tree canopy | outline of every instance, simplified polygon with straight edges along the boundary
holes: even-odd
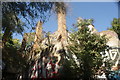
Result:
[[[108,29],[115,31],[118,35],[119,40],[120,38],[120,18],[114,18],[112,22],[111,23],[112,27]]]
[[[66,17],[67,9],[65,3],[61,2],[2,2],[2,32],[3,32],[0,36],[2,36],[2,40],[4,45],[2,48],[3,56],[2,58],[4,63],[5,63],[5,67],[3,71],[3,75],[7,80],[6,75],[7,72],[14,73],[18,73],[24,75],[23,78],[27,76],[23,74],[28,74],[30,70],[29,69],[30,66],[29,63],[33,65],[34,59],[29,59],[28,61],[28,57],[35,56],[38,52],[41,62],[42,60],[43,55],[50,57],[48,54],[61,53],[60,57],[62,54],[61,63],[62,61],[64,62],[60,64],[61,68],[60,73],[61,71],[60,77],[67,78],[80,78],[84,80],[87,80],[93,78],[93,77],[101,66],[102,66],[104,57],[101,56],[106,54],[104,52],[107,47],[106,42],[107,42],[105,36],[101,36],[89,30],[88,26],[93,24],[93,19],[79,19],[75,25],[76,27],[73,32],[69,33],[69,32],[66,31]],[[24,34],[25,27],[26,28],[30,28],[32,29],[33,25],[36,23],[35,20],[39,19],[41,23],[41,24],[46,22],[49,18],[51,14],[50,15],[52,8],[58,16],[58,25],[60,28],[58,33],[61,33],[57,39],[56,38],[56,33],[53,38],[49,31],[46,36],[43,40],[38,40],[41,35],[37,36],[37,34],[41,33],[42,35],[42,25],[41,28],[37,32],[33,32],[25,33]],[[115,31],[119,36],[120,39],[120,26],[119,22],[120,20],[116,18],[114,18],[112,23],[112,27],[110,29]],[[18,33],[23,35],[24,32],[23,40],[22,44],[18,39],[13,39],[12,33]],[[33,48],[35,42],[40,44],[43,43],[42,46],[44,47],[43,45],[47,46],[47,48],[35,51]],[[52,45],[52,41],[51,38],[56,40],[58,40],[53,44],[57,44],[57,48],[55,45],[55,51],[57,52],[54,52],[54,45]],[[66,45],[65,46],[61,45],[61,42],[59,41],[66,41]],[[61,35],[62,33],[62,37],[66,37],[65,39],[61,39]],[[41,72],[45,69],[41,68],[38,66],[39,69],[43,69]],[[60,50],[56,50],[58,49],[59,46]],[[38,39],[35,40],[35,38],[38,38]],[[60,49],[62,48],[61,47],[66,49]],[[47,42],[48,40],[48,44],[46,44]],[[59,45],[56,43],[60,43]],[[45,64],[46,66],[46,62],[45,60]],[[68,33],[68,37],[67,34],[67,32]],[[59,40],[60,37],[61,40]]]
[[[2,2],[2,17],[3,15],[2,20],[2,31],[4,32],[3,39],[3,43],[7,41],[7,39],[10,35],[9,33],[13,34],[11,33],[16,32],[22,34],[24,30],[25,26],[29,28],[31,28],[26,25],[30,24],[34,24],[35,22],[34,20],[37,18],[43,22],[45,22],[48,18],[51,15],[49,14],[50,12],[52,8],[53,3],[49,2]],[[44,14],[47,13],[48,13],[48,14]]]
[[[3,72],[9,72],[14,71],[11,73],[22,73],[22,70],[23,72],[27,65],[26,55],[24,58],[23,54],[27,51],[21,51],[21,44],[18,39],[13,39],[13,33],[18,33],[23,35],[25,30],[25,28],[32,29],[36,23],[35,19],[36,20],[38,20],[44,23],[48,20],[51,14],[51,9],[52,11],[54,6],[55,8],[55,12],[59,11],[59,7],[61,6],[65,8],[63,5],[60,5],[58,8],[56,4],[60,4],[61,3],[53,2],[2,2],[2,32],[4,33],[0,34],[0,35],[2,38],[3,47],[2,48],[2,53],[4,53],[2,59],[6,66]],[[26,50],[30,49],[32,46],[31,44],[33,41],[35,33],[34,32],[29,34],[25,33],[27,34],[25,35],[29,37],[29,39],[27,39],[27,44],[25,44],[25,48],[27,48]],[[20,67],[18,71],[17,68],[19,67]],[[4,76],[5,78],[5,75]]]
[[[105,59],[101,56],[105,54],[104,52],[107,46],[106,45],[106,40],[105,36],[100,36],[96,34],[91,34],[91,32],[87,26],[88,25],[93,24],[90,22],[94,21],[89,19],[90,20],[85,19],[85,22],[83,19],[83,22],[80,23],[79,21],[77,24],[78,26],[76,27],[79,27],[82,25],[82,26],[82,28],[78,28],[78,30],[71,33],[69,39],[70,41],[68,47],[68,54],[74,56],[72,55],[76,56],[76,60],[78,61],[75,61],[75,57],[71,57],[70,60],[66,60],[66,61],[63,73],[65,75],[64,77],[66,77],[66,75],[72,76],[70,77],[73,78],[83,78],[81,79],[85,80],[93,78],[93,76],[102,65],[103,63],[103,59]],[[66,72],[69,68],[70,72],[71,73],[64,72],[65,70]],[[103,52],[102,54],[100,53]],[[85,23],[83,23],[84,21]],[[82,24],[83,24],[84,24],[83,26]]]

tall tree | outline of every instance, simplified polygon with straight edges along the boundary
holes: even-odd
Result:
[[[4,33],[2,40],[3,38],[3,43],[6,43],[7,40],[10,35],[9,34],[10,32],[14,32],[21,33],[23,32],[24,28],[23,26],[27,25],[25,24],[27,20],[27,22],[29,24],[33,24],[34,22],[35,21],[31,21],[36,18],[37,18],[41,20],[43,22],[45,22],[47,18],[49,15],[48,16],[44,13],[49,13],[52,8],[53,3],[49,2],[3,2],[2,5],[2,29]],[[20,20],[22,19],[20,18],[25,19],[25,22],[22,21],[24,20]]]
[[[71,76],[71,78],[82,78],[84,80],[90,80],[96,72],[101,66],[104,63],[102,62],[103,58],[102,55],[105,55],[102,53],[103,54],[99,53],[102,52],[106,49],[107,45],[106,47],[106,40],[104,36],[100,36],[96,34],[91,34],[91,32],[87,26],[91,24],[91,20],[83,20],[83,22],[79,24],[79,21],[77,24],[78,26],[76,27],[82,27],[77,29],[79,30],[73,32],[73,33],[70,34],[69,39],[70,41],[68,47],[68,54],[70,54],[66,56],[68,56],[68,61],[66,58],[66,60],[68,64],[68,67],[66,63],[65,62],[66,66],[65,64],[66,67],[63,67],[63,71],[64,75],[62,76],[66,77],[66,75]],[[70,69],[69,73],[65,72],[65,71],[69,70],[67,69]],[[85,22],[85,24],[82,23]],[[72,57],[69,56],[71,55]],[[76,55],[76,59],[75,57]]]
[[[4,62],[6,66],[5,70],[2,71],[5,72],[4,74],[3,72],[4,77],[7,77],[6,73],[7,73],[10,72],[10,73],[14,72],[18,73],[19,72],[20,74],[23,68],[21,68],[22,67],[26,68],[26,61],[24,57],[23,59],[22,53],[20,54],[18,54],[19,47],[15,46],[17,45],[13,43],[15,41],[12,41],[12,34],[16,32],[17,33],[23,34],[24,28],[29,26],[27,25],[30,24],[34,24],[35,21],[32,21],[37,18],[41,20],[43,22],[45,22],[49,16],[49,15],[45,13],[50,13],[50,12],[52,8],[53,3],[47,2],[2,2],[2,28],[3,34],[2,39],[4,46],[3,44],[3,48],[2,52],[5,54],[1,55],[4,57],[2,57],[3,61]],[[24,50],[26,46],[23,42],[24,45],[22,46],[23,50]],[[19,68],[18,72],[17,69],[19,66],[20,68]],[[16,77],[14,76],[16,75],[12,76],[12,77]],[[25,43],[25,40],[24,41]]]

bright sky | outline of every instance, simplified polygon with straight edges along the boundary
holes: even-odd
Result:
[[[90,19],[90,18],[94,19],[94,23],[93,24],[95,27],[99,32],[105,30],[107,30],[108,27],[111,27],[111,22],[113,19],[114,18],[118,18],[118,6],[117,2],[68,2],[67,4],[69,5],[67,14],[66,18],[67,16],[67,26],[68,30],[69,30],[74,27],[71,25],[75,24],[78,17],[82,17],[84,19]],[[43,25],[43,30],[47,32],[49,31],[53,32],[57,30],[57,17],[54,13],[50,18],[48,22]],[[18,39],[22,40],[22,36],[18,35],[16,36],[14,36],[14,38],[18,38]]]
[[[85,18],[83,19],[88,19],[92,18],[94,19],[94,23],[93,23],[95,27],[98,31],[102,31],[108,29],[106,28],[111,26],[111,22],[113,19],[114,18],[118,18],[118,7],[117,3],[113,2],[69,2],[68,5],[69,3],[69,7],[67,15],[67,28],[69,29],[73,27],[72,24],[76,23],[77,18],[80,17]],[[54,16],[51,16],[50,20],[42,26],[45,28],[42,28],[46,31],[50,31],[54,32],[57,28],[57,18],[54,14]]]

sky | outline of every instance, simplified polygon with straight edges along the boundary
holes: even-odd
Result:
[[[92,19],[90,18],[94,19],[94,23],[93,24],[98,31],[99,32],[106,30],[107,30],[108,27],[111,27],[111,23],[113,19],[114,18],[118,18],[118,6],[117,2],[67,2],[68,8],[66,19],[66,21],[67,29],[70,30],[72,28],[74,28],[73,25],[74,24],[76,23],[78,17],[80,17],[84,19]],[[49,20],[48,22],[47,20],[47,22],[43,24],[43,30],[47,32],[49,31],[53,33],[54,32],[57,30],[57,15],[53,14],[52,15]],[[22,40],[22,36],[20,35],[13,35],[13,38],[17,38],[21,40],[20,41]]]

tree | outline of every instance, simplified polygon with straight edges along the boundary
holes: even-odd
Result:
[[[46,13],[50,13],[50,12],[52,8],[53,3],[49,2],[2,2],[2,29],[3,35],[1,35],[2,37],[2,41],[3,45],[2,49],[3,49],[2,51],[3,55],[2,55],[3,57],[2,58],[6,68],[3,71],[4,78],[10,75],[5,74],[7,73],[22,73],[22,70],[23,72],[26,66],[26,60],[24,59],[27,59],[23,57],[23,53],[21,51],[21,53],[19,52],[20,46],[18,40],[13,40],[12,38],[12,34],[14,33],[18,33],[23,34],[24,28],[26,27],[31,28],[27,26],[29,25],[27,24],[34,25],[35,21],[32,20],[36,20],[34,19],[38,18],[43,22],[45,22],[49,16],[48,14],[44,14]],[[12,78],[17,76],[13,75]]]
[[[68,47],[68,55],[67,55],[69,59],[68,61],[66,58],[67,63],[69,63],[69,66],[66,66],[71,70],[71,74],[70,72],[69,74],[75,75],[71,77],[74,78],[82,78],[83,80],[87,80],[93,78],[93,76],[101,66],[104,63],[102,62],[103,58],[102,55],[106,54],[103,52],[106,48],[107,47],[106,45],[106,41],[105,36],[100,36],[96,34],[91,34],[91,32],[87,26],[91,24],[92,20],[86,20],[88,19],[81,21],[83,22],[78,22],[77,24],[78,30],[73,32],[74,33],[71,33],[69,37],[69,42],[70,40]],[[63,72],[65,68],[66,70],[66,68],[65,66],[63,69]],[[65,75],[67,75],[68,74],[66,71]],[[75,57],[72,56],[76,56],[76,60]],[[99,53],[102,52],[104,53]],[[69,56],[71,55],[72,57]],[[84,23],[86,24],[83,24]]]
[[[35,23],[36,24],[35,20],[38,19],[43,23],[47,21],[49,18],[51,14],[50,14],[53,7],[54,5],[55,9],[56,14],[57,13],[60,13],[58,15],[59,17],[58,17],[58,21],[61,21],[59,20],[60,18],[60,16],[59,15],[60,14],[61,16],[61,13],[63,17],[61,18],[63,19],[62,23],[62,25],[64,24],[65,28],[64,26],[65,30],[66,28],[66,24],[65,20],[66,8],[64,3],[62,2],[2,2],[2,17],[3,15],[2,20],[2,31],[4,32],[3,39],[2,37],[4,45],[6,41],[7,42],[8,37],[10,36],[9,33],[12,32],[12,33],[15,32],[22,34],[23,34],[24,29],[25,27],[29,28],[28,25],[29,23],[32,27]],[[65,22],[63,23],[63,21]]]
[[[52,2],[2,2],[2,28],[3,33],[2,40],[3,42],[1,43],[5,44],[3,46],[3,51],[5,51],[3,55],[5,58],[6,56],[4,55],[8,54],[9,56],[9,52],[8,52],[5,47],[7,47],[9,42],[11,44],[14,46],[13,42],[11,41],[12,39],[12,34],[16,32],[17,33],[23,34],[24,28],[26,27],[31,28],[27,26],[29,25],[27,24],[31,24],[34,25],[35,21],[32,21],[38,18],[42,23],[46,22],[49,16],[50,16],[49,12],[50,14],[52,7],[53,9],[53,5],[57,6],[59,6],[54,4],[58,4],[55,2],[56,3]],[[11,49],[12,51],[12,46],[11,48],[9,47],[10,48],[9,51]],[[16,53],[16,51],[14,55],[18,55]],[[56,8],[59,9],[59,8],[60,7]],[[60,6],[62,6],[61,4]]]
[[[118,18],[114,18],[111,24],[112,26],[112,27],[107,29],[115,31],[118,35],[119,40],[120,38],[120,18],[116,19]]]
[[[4,45],[6,43],[9,36],[10,36],[9,33],[11,33],[15,32],[23,34],[21,33],[24,31],[24,27],[28,25],[27,24],[35,24],[33,23],[35,22],[31,20],[35,20],[36,18],[40,19],[43,22],[45,22],[48,16],[49,16],[48,14],[46,15],[45,13],[50,13],[50,11],[52,8],[53,3],[49,2],[3,2],[2,5],[2,29],[4,33],[3,38],[2,37]],[[23,19],[22,21],[21,18],[24,19],[25,19],[23,23]],[[27,22],[27,23],[26,25],[25,23]]]
[[[21,54],[18,54],[18,51],[20,48],[21,43],[20,43],[18,39],[12,39],[12,35],[10,38],[9,36],[9,41],[6,42],[6,46],[4,46],[4,49],[2,51],[3,55],[2,53],[3,57],[2,55],[2,60],[5,65],[5,68],[2,70],[3,74],[3,79],[7,79],[11,77],[14,78],[16,78],[16,75],[13,74],[20,73],[21,73],[21,70],[25,68],[26,63],[24,58],[23,58]]]

